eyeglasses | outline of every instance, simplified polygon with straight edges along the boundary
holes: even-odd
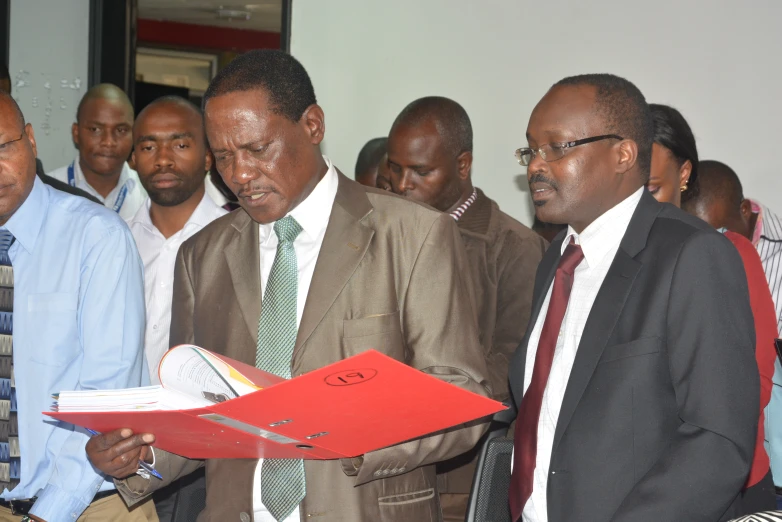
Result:
[[[568,142],[551,143],[543,145],[537,149],[527,148],[520,148],[515,151],[515,156],[518,162],[523,166],[528,166],[535,156],[539,154],[542,159],[547,162],[555,161],[562,158],[568,149],[573,147],[608,139],[624,140],[621,136],[610,134],[612,135],[604,135],[586,138]]]
[[[18,142],[25,136],[25,132],[23,131],[19,138],[5,142],[0,144],[0,159],[6,159],[14,155],[15,151],[15,147],[11,146],[15,143]]]

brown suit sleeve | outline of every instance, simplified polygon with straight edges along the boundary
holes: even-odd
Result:
[[[491,377],[492,388],[495,400],[504,401],[509,398],[508,371],[510,361],[524,336],[531,311],[532,297],[536,271],[546,249],[546,241],[538,237],[523,239],[515,234],[508,232],[504,238],[505,244],[498,258],[497,269],[499,273],[497,287],[496,320],[488,366]]]
[[[466,256],[457,227],[450,215],[444,214],[434,222],[417,256],[402,303],[401,317],[404,337],[407,348],[407,364],[443,380],[484,396],[490,395],[486,366],[480,345],[475,315],[466,280],[468,272]],[[421,466],[435,463],[463,453],[473,447],[489,425],[485,422],[475,422],[416,440],[366,454],[357,474],[344,463],[343,467],[347,473],[357,475],[357,485],[409,471]]]
[[[123,480],[114,480],[118,490],[129,506],[139,502],[156,490],[166,486],[174,481],[195,471],[204,465],[204,461],[189,459],[157,449],[155,449],[155,468],[164,478],[163,482],[157,478],[145,479],[136,475]],[[187,261],[190,250],[184,244],[178,252],[175,268],[172,309],[172,316],[170,336],[170,347],[193,342],[194,337],[193,326],[194,304],[194,292]]]
[[[187,475],[204,466],[204,461],[188,459],[156,448],[155,453],[155,469],[164,477],[162,481],[156,478],[145,479],[137,475],[133,475],[123,480],[114,480],[117,489],[129,507],[140,502],[154,492],[170,484],[179,478]]]

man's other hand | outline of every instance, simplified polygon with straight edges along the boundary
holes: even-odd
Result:
[[[151,463],[152,453],[150,446],[155,440],[154,435],[147,433],[134,435],[132,430],[126,428],[116,430],[108,433],[92,436],[86,446],[87,455],[92,465],[106,475],[118,479],[123,479],[137,472],[140,459]]]

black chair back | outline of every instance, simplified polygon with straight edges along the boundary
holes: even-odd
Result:
[[[510,425],[515,418],[515,410],[511,408],[498,413],[494,417],[488,433],[484,437],[481,450],[478,457],[475,474],[468,503],[466,522],[511,522],[511,518],[508,500],[511,472],[511,459],[513,448],[513,440],[507,436]]]

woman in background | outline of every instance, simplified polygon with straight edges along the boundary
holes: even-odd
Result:
[[[764,410],[770,400],[775,359],[774,343],[778,335],[775,308],[759,256],[751,242],[739,234],[725,230],[720,230],[737,248],[743,262],[748,283],[750,300],[755,322],[756,338],[755,352],[760,374],[760,417],[755,452],[749,476],[742,494],[742,503],[745,514],[777,509],[774,485],[771,475],[769,459],[764,447]],[[647,188],[658,201],[670,203],[679,207],[697,192],[697,178],[698,154],[694,136],[684,117],[674,108],[664,105],[650,104],[655,128],[650,179]]]

